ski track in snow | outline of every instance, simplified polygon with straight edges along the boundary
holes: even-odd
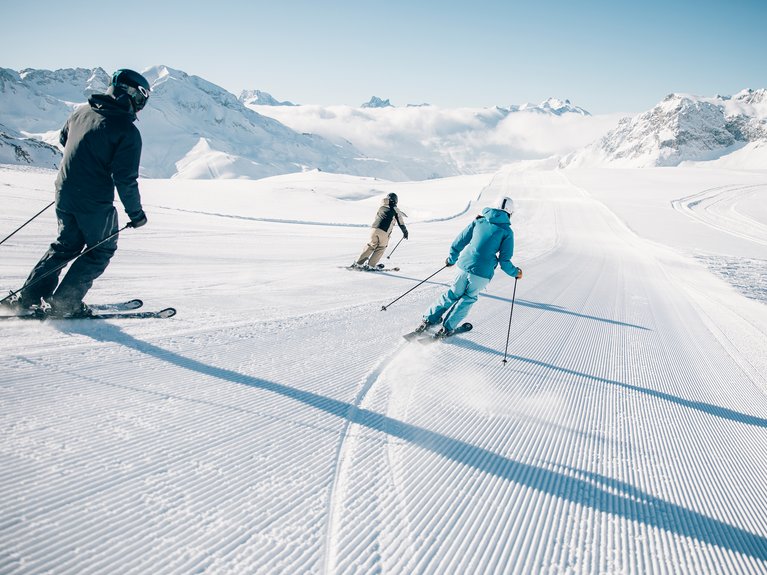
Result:
[[[0,573],[542,573],[767,573],[767,396],[735,346],[726,346],[712,335],[710,323],[674,284],[652,245],[634,236],[610,211],[571,185],[560,172],[500,173],[472,201],[479,204],[508,189],[520,200],[517,241],[524,251],[526,235],[555,226],[547,241],[529,239],[524,278],[519,281],[507,365],[502,364],[513,280],[499,275],[471,311],[472,332],[428,347],[400,339],[452,277],[450,269],[385,312],[377,311],[442,258],[458,227],[456,222],[434,222],[418,229],[429,258],[402,274],[350,274],[338,269],[311,280],[336,293],[336,303],[297,290],[290,314],[276,302],[273,317],[255,321],[218,306],[221,312],[149,322],[76,322],[2,326],[0,409],[2,415]],[[733,185],[686,198],[677,206],[717,227],[736,226],[754,242],[764,238],[757,222],[731,215],[738,196],[754,189]],[[292,240],[301,247],[301,233],[289,225],[263,228],[277,257],[292,258]],[[220,239],[247,243],[254,228],[243,227]],[[265,266],[257,279],[266,286],[283,279]],[[310,297],[318,309],[302,312],[301,299]],[[327,261],[343,258],[347,247],[338,245]]]
[[[767,201],[767,184],[757,184],[744,186],[732,185],[716,187],[673,201],[672,206],[677,210],[720,231],[767,246],[767,224],[761,222],[738,210],[738,203],[742,201],[744,197],[760,195]]]
[[[299,225],[342,227],[369,228],[369,224],[310,221],[289,219],[271,218],[264,218],[231,214],[219,213],[168,207],[166,206],[153,206],[151,207],[185,213],[194,214],[250,221]],[[454,220],[466,214],[471,208],[473,202],[469,202],[461,212],[443,217],[439,218],[433,218],[421,221],[415,220],[410,224],[433,223]],[[478,202],[482,194],[477,199]]]

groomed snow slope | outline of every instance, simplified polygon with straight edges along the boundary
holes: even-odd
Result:
[[[680,241],[703,225],[714,238],[727,236],[733,258],[745,244],[767,260],[759,226],[736,238],[723,229],[729,220],[714,213],[714,227],[672,207],[672,202],[720,185],[751,190],[744,200],[750,206],[766,174],[688,171],[649,170],[638,173],[510,170],[496,174],[407,184],[311,173],[253,183],[142,181],[149,225],[125,233],[114,262],[88,295],[96,303],[142,296],[148,309],[175,304],[180,314],[171,320],[88,322],[0,322],[0,573],[765,573],[767,567],[767,385],[761,363],[767,356],[767,306],[744,297],[688,256]],[[474,331],[430,347],[401,340],[453,275],[448,269],[383,312],[380,308],[441,266],[450,242],[481,207],[503,192],[515,196],[516,262],[526,274],[518,284],[506,367],[502,361],[514,281],[500,274],[470,312]],[[389,261],[403,268],[399,273],[365,274],[340,269],[359,253],[380,196],[394,190],[411,218],[411,237]],[[2,237],[51,200],[53,173],[0,169]],[[52,213],[47,213],[0,247],[0,270],[6,287],[18,287],[55,232]],[[622,184],[641,182],[651,194],[635,197],[645,228],[623,216]]]

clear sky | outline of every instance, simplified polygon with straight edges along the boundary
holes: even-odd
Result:
[[[594,113],[637,112],[649,109],[671,91],[701,95],[732,94],[744,88],[767,88],[767,0],[549,0],[545,2],[506,0],[423,1],[311,0],[256,0],[200,2],[171,0],[104,2],[73,0],[0,1],[0,20],[3,32],[0,68],[42,68],[101,67],[110,72],[122,66],[141,70],[160,63],[202,77],[238,95],[242,89],[261,89],[280,99],[305,104],[360,104],[374,95],[390,99],[394,105],[426,102],[445,107],[506,105],[541,101],[550,96],[568,99]]]

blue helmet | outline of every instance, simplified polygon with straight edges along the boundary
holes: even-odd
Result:
[[[142,110],[146,104],[151,90],[149,83],[144,76],[130,69],[118,69],[112,76],[110,84],[110,90],[113,96],[118,99],[123,96],[127,96],[135,112]]]

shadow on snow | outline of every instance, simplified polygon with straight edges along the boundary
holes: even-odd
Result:
[[[518,306],[565,314],[572,316],[606,323],[619,326],[634,328],[647,331],[652,331],[651,329],[643,326],[611,319],[571,311],[561,306],[531,301],[518,298],[515,301],[515,306]],[[512,299],[483,292],[479,294],[479,298],[486,298],[504,302],[511,303]],[[419,279],[385,272],[379,274],[402,279],[420,281]],[[453,284],[451,283],[432,281],[426,281],[424,285],[442,286],[448,288]]]
[[[742,413],[716,405],[687,399],[663,392],[597,376],[533,359],[511,354],[506,354],[507,360],[514,360],[546,369],[589,380],[607,384],[654,397],[691,409],[722,418],[745,424],[767,428],[767,419]],[[503,352],[466,339],[456,340],[449,341],[449,344],[502,357],[504,356]]]
[[[405,441],[455,462],[477,470],[599,511],[687,537],[763,561],[767,560],[767,538],[755,534],[651,495],[633,486],[602,475],[575,469],[570,475],[519,462],[485,449],[425,428],[403,422],[385,415],[325,396],[201,362],[137,339],[125,333],[118,327],[106,324],[93,331],[85,326],[72,327],[69,331],[91,337],[100,341],[111,341],[184,369],[223,381],[259,389],[280,395],[345,420]],[[721,415],[722,410],[658,393],[660,397],[697,408],[705,406],[705,410]],[[515,358],[584,377],[588,375],[521,358]],[[635,389],[630,386],[600,378],[591,378],[609,383]],[[634,388],[647,393],[657,393]]]

